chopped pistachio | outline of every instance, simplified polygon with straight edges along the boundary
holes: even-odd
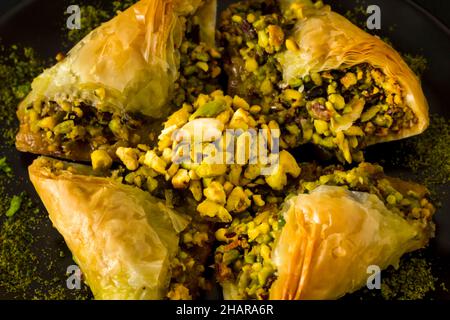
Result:
[[[167,163],[162,159],[158,156],[154,150],[148,150],[145,155],[144,164],[161,174],[166,174],[166,169]]]
[[[236,95],[233,98],[233,106],[236,110],[240,108],[244,109],[245,110],[249,110],[250,108],[249,104],[243,99],[240,97]]]
[[[53,128],[53,130],[55,133],[56,134],[67,134],[71,132],[75,126],[74,121],[72,120],[69,120],[62,122],[57,125]]]
[[[228,197],[226,205],[226,209],[230,212],[241,212],[245,210],[251,205],[251,201],[245,193],[242,187],[238,186],[233,189],[233,190]]]
[[[316,130],[316,132],[320,134],[324,134],[329,129],[328,124],[328,122],[321,120],[314,120],[314,126]]]
[[[137,150],[132,148],[119,147],[116,151],[116,153],[117,157],[121,160],[128,170],[134,171],[135,170],[139,167],[138,156]]]
[[[203,216],[209,217],[212,218],[217,218],[219,221],[224,222],[229,222],[233,219],[229,213],[224,207],[217,203],[213,201],[207,199],[200,203],[197,207],[197,211]]]
[[[197,180],[191,180],[190,182],[189,189],[191,192],[195,200],[199,202],[202,198],[202,186],[201,181]]]
[[[356,84],[357,83],[357,79],[354,73],[350,72],[347,72],[344,77],[341,78],[340,81],[345,88],[347,89]]]
[[[296,52],[300,49],[299,48],[296,42],[291,38],[290,38],[286,40],[286,48],[291,51]]]
[[[224,205],[225,205],[226,201],[226,193],[225,193],[223,185],[218,182],[214,181],[206,188],[205,188],[203,192],[206,198],[219,204]]]
[[[48,129],[52,130],[56,126],[57,122],[55,118],[51,116],[49,116],[39,120],[39,121],[37,125],[39,125],[37,126],[44,129]]]
[[[147,177],[146,186],[147,184],[147,189],[151,192],[153,192],[158,186],[158,181],[152,177],[148,176],[150,177]]]
[[[203,178],[207,178],[219,176],[223,175],[227,171],[227,167],[226,164],[215,164],[201,163],[196,169],[196,173],[199,177]]]
[[[190,178],[187,170],[185,169],[179,169],[173,177],[172,180],[172,184],[175,189],[184,189],[188,187],[190,180]]]
[[[249,72],[253,72],[257,71],[258,67],[258,63],[257,63],[256,59],[252,58],[247,58],[245,62],[245,69]]]
[[[261,195],[256,195],[258,194],[252,196],[252,198],[253,200],[256,205],[261,207],[265,205],[265,201],[263,200]]]
[[[111,167],[112,163],[112,159],[109,155],[105,150],[96,150],[91,153],[91,158],[92,166],[94,170],[103,170],[108,169]]]
[[[225,100],[221,99],[218,99],[205,103],[198,108],[189,118],[189,120],[192,120],[199,117],[214,117],[226,109],[226,104]]]

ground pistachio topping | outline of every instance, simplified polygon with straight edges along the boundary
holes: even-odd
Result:
[[[46,212],[39,207],[38,203],[31,199],[27,193],[23,192],[16,194],[10,192],[19,188],[17,179],[12,170],[4,170],[10,167],[4,158],[0,158],[0,292],[2,292],[2,298],[17,299],[89,299],[90,295],[87,286],[83,284],[81,290],[69,290],[66,285],[65,265],[75,264],[71,259],[64,259],[68,251],[62,240],[52,228]],[[55,242],[59,244],[60,249],[55,247]]]
[[[100,24],[109,20],[115,16],[117,12],[125,10],[138,0],[128,0],[112,1],[107,8],[97,6],[89,4],[88,5],[89,1],[81,0],[80,3],[80,25],[81,29],[72,29],[67,32],[67,28],[65,24],[64,25],[63,31],[67,36],[66,43],[67,41],[67,46],[71,47],[77,43],[81,40],[90,32],[99,26]]]
[[[430,126],[423,134],[404,140],[393,143],[391,157],[387,157],[383,162],[405,168],[414,173],[418,181],[422,182],[432,191],[435,199],[439,193],[436,189],[450,182],[450,120],[442,115],[432,114],[430,117]]]
[[[0,128],[0,134],[3,142],[9,145],[14,145],[18,124],[16,113],[17,107],[20,101],[26,96],[30,89],[31,82],[44,68],[47,62],[37,56],[35,52],[32,48],[26,48],[15,45],[7,47],[0,43],[0,82],[2,85],[0,88],[0,118],[2,121]]]
[[[405,255],[400,262],[398,268],[391,267],[381,272],[381,286],[380,290],[369,290],[366,288],[360,290],[352,296],[347,299],[369,300],[379,299],[388,300],[432,300],[435,292],[440,291],[444,293],[448,291],[444,283],[440,281],[436,276],[429,258],[424,250]]]
[[[432,274],[431,265],[425,258],[418,256],[416,257],[409,257],[401,261],[398,270],[391,268],[385,271],[385,279],[382,283],[381,292],[383,299],[388,300],[413,300],[424,299],[427,294],[436,290],[436,284],[438,279]]]
[[[172,114],[164,124],[164,128],[158,139],[157,147],[153,148],[145,145],[139,145],[135,148],[118,148],[116,154],[122,164],[121,168],[112,172],[112,176],[123,182],[141,187],[155,194],[159,194],[172,204],[186,195],[198,202],[196,210],[201,217],[209,221],[222,222],[231,222],[233,214],[243,212],[252,206],[261,207],[268,203],[278,202],[282,199],[276,195],[290,186],[293,178],[299,177],[300,169],[294,157],[288,151],[281,149],[272,154],[272,148],[276,143],[276,134],[279,130],[278,124],[259,114],[260,109],[252,108],[243,98],[224,95],[222,91],[215,91],[208,95],[200,94],[192,105],[185,103],[182,108]],[[261,129],[268,133],[263,145],[266,149],[266,153],[257,153],[258,144],[254,143],[257,138],[253,138],[249,133],[252,129],[256,132]],[[277,160],[280,165],[271,167],[272,162],[266,161],[268,158]],[[211,136],[197,145],[194,139]],[[93,159],[93,165],[108,161]],[[265,174],[264,169],[271,169],[270,174]],[[167,188],[174,189],[169,191],[161,192]]]

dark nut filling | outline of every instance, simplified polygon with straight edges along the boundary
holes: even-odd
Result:
[[[46,144],[49,152],[56,152],[68,157],[79,150],[94,150],[115,144],[120,145],[135,145],[142,141],[148,142],[148,137],[143,137],[140,129],[146,124],[149,120],[141,116],[125,114],[121,115],[108,112],[102,112],[93,107],[87,105],[83,103],[66,101],[59,104],[53,101],[44,101],[42,102],[36,102],[27,108],[25,121],[29,123],[31,132],[41,134],[42,139]]]

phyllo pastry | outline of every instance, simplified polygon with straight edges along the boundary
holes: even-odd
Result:
[[[194,236],[203,238],[196,243],[208,241],[207,230],[197,228],[183,209],[175,209],[141,189],[123,184],[113,179],[104,177],[90,167],[56,160],[40,156],[29,168],[30,178],[45,206],[56,229],[61,233],[93,294],[96,299],[160,299],[168,297],[174,299],[188,299],[196,296],[200,287],[206,287],[206,281],[202,277],[204,261],[197,260],[201,255],[191,256],[185,238]],[[208,255],[208,248],[203,247],[204,255]]]
[[[200,80],[212,77],[212,61],[221,55],[212,47],[214,42],[210,34],[211,25],[194,15],[197,25],[187,27],[187,19],[191,19],[194,14],[204,15],[214,7],[214,1],[208,1],[205,5],[199,0],[186,1],[172,0],[142,0],[91,32],[83,39],[56,65],[46,70],[33,81],[31,93],[21,102],[17,113],[20,123],[20,130],[16,138],[16,145],[19,150],[77,160],[89,160],[90,151],[100,148],[107,149],[112,156],[117,146],[128,146],[149,141],[149,134],[159,129],[160,119],[169,113],[176,97],[185,93],[180,91],[180,85],[187,89],[194,85],[204,90]],[[184,35],[192,29],[198,30],[204,42],[191,43]],[[190,61],[181,61],[180,54],[187,55],[193,53]],[[189,68],[190,81],[178,75],[186,73],[185,68]],[[202,68],[196,68],[199,55],[203,61]],[[177,85],[176,80],[185,80]],[[220,73],[216,68],[213,75]]]
[[[225,68],[229,76],[229,95],[237,94],[250,100],[251,104],[260,105],[267,116],[275,119],[284,130],[283,139],[291,148],[306,143],[312,143],[331,153],[335,153],[342,162],[363,161],[362,149],[372,144],[404,138],[424,132],[428,124],[428,106],[418,78],[393,48],[378,38],[367,33],[319,1],[313,4],[310,0],[298,1],[245,1],[233,5],[223,13],[220,28],[220,39],[227,53],[227,62]]]
[[[397,266],[400,258],[404,254],[424,247],[434,234],[434,225],[431,220],[435,209],[427,199],[426,189],[419,185],[385,176],[380,167],[363,162],[359,167],[347,172],[336,168],[326,168],[317,180],[309,181],[303,180],[312,178],[311,171],[305,168],[298,193],[288,196],[281,208],[268,206],[260,210],[254,217],[247,213],[235,218],[229,226],[218,230],[216,236],[223,244],[216,249],[216,265],[218,281],[222,284],[225,298],[230,299],[336,299],[360,289],[366,284],[373,265],[382,270],[390,266]]]

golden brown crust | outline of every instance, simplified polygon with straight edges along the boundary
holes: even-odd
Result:
[[[139,112],[147,116],[160,117],[164,114],[162,107],[168,100],[172,92],[172,87],[178,73],[179,56],[178,49],[182,41],[185,18],[179,12],[182,8],[175,8],[179,2],[174,0],[141,0],[109,21],[103,24],[89,34],[73,48],[65,59],[36,78],[32,85],[32,91],[26,99],[27,105],[39,99],[60,101],[66,99],[80,99],[102,110],[129,112]],[[195,10],[200,1],[185,1],[184,5],[191,9]],[[104,96],[95,94],[98,89],[106,90]]]
[[[137,188],[121,184],[111,179],[94,176],[91,168],[86,166],[64,164],[72,169],[57,166],[64,163],[48,158],[40,157],[29,168],[30,178],[49,213],[50,218],[57,230],[61,233],[82,271],[96,299],[160,299],[165,296],[170,278],[170,262],[178,250],[179,233],[187,226],[189,220],[163,204],[148,193]]]
[[[278,277],[271,287],[270,299],[337,299],[362,287],[367,282],[367,268],[372,265],[376,265],[382,270],[391,265],[397,265],[402,254],[421,248],[427,244],[433,232],[418,221],[408,221],[389,211],[376,196],[358,192],[350,192],[342,187],[321,186],[309,194],[303,194],[288,200],[284,213],[285,223],[272,254],[272,259],[278,269]]]

